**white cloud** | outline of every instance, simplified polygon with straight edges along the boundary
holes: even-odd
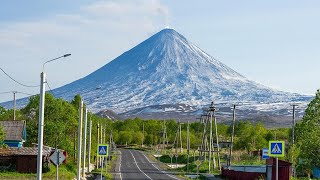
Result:
[[[52,88],[64,85],[84,76],[97,69],[130,48],[145,39],[149,34],[157,31],[166,26],[168,22],[169,12],[168,8],[158,0],[140,0],[136,1],[124,0],[118,1],[98,1],[88,5],[80,7],[76,13],[70,13],[56,14],[50,17],[39,18],[36,20],[32,20],[20,22],[7,22],[0,24],[0,47],[3,51],[0,55],[0,66],[5,69],[9,70],[14,77],[23,82],[38,83],[42,63],[47,60],[61,55],[65,53],[73,53],[68,62],[52,63],[45,68],[48,73],[48,80]],[[5,76],[0,76],[0,92],[11,90],[19,90],[25,92],[37,93],[38,89],[25,89],[8,82]],[[0,101],[9,100],[11,97],[0,95]]]

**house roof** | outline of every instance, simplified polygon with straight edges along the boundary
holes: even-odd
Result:
[[[24,140],[23,134],[26,127],[26,124],[24,120],[16,120],[14,121],[0,121],[0,127],[1,125],[4,129],[5,133],[5,140],[20,141]]]
[[[23,147],[19,148],[15,147],[11,147],[7,148],[0,148],[0,156],[11,156],[18,155],[16,156],[25,155],[37,155],[38,153],[38,148],[36,147]],[[43,156],[47,156],[50,155],[51,151],[51,148],[44,147],[43,150]]]

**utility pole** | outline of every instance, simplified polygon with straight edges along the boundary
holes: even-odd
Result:
[[[103,138],[103,127],[101,124],[100,135],[100,144],[104,143],[102,142]],[[104,166],[103,165],[104,161],[103,163],[104,158],[100,156],[100,166]]]
[[[293,116],[292,123],[292,145],[293,145],[295,141],[294,137],[294,133],[295,121],[295,107],[298,105],[294,104],[292,105],[293,109],[293,111],[292,118]]]
[[[40,84],[40,96],[39,113],[38,132],[38,145],[37,164],[37,180],[41,180],[42,178],[42,159],[43,137],[44,119],[44,113],[45,95],[45,87],[44,85],[46,77],[45,73],[43,72],[44,70],[45,64],[56,60],[58,59],[67,57],[71,55],[72,54],[65,54],[65,55],[49,60],[44,63],[43,62],[43,67],[42,71],[40,75],[41,79]]]
[[[293,111],[292,118],[293,116],[292,123],[292,147],[294,146],[295,140],[294,136],[295,134],[294,130],[295,124],[295,107],[298,105],[294,104],[292,105],[293,109]],[[292,165],[292,173],[295,178],[296,173],[294,165]],[[291,162],[293,162],[293,155],[292,153]]]
[[[163,150],[165,154],[166,152],[165,142],[166,140],[166,129],[165,120],[163,120],[163,136],[162,134],[163,141]]]
[[[106,126],[104,129],[103,142],[105,145],[106,141]]]
[[[206,147],[207,139],[207,131],[208,119],[207,112],[204,111],[202,115],[200,117],[200,122],[204,125],[202,137],[201,145],[199,149],[199,155],[201,158],[201,160],[205,160],[206,159],[206,155],[207,145]]]
[[[13,92],[13,98],[14,96],[13,105],[13,120],[16,120],[16,93],[18,92],[14,91]]]
[[[208,170],[210,174],[211,170],[211,160],[212,158],[211,157],[213,149],[212,151],[213,142],[212,144],[213,140],[212,129],[212,124],[213,114],[215,110],[214,105],[213,107],[213,103],[212,101],[210,108],[210,131],[209,146],[209,155],[208,159],[209,157],[208,161],[209,159],[208,164]]]
[[[97,143],[97,147],[99,143],[99,122],[97,125],[97,142],[96,140]],[[96,156],[96,167],[97,169],[99,165],[99,161],[100,157]]]
[[[184,152],[183,151],[182,144],[182,134],[181,136],[182,131],[181,127],[181,123],[179,121],[179,129],[180,143],[180,153]]]
[[[83,160],[82,165],[82,176],[84,179],[85,175],[85,170],[86,154],[86,147],[87,135],[86,137],[87,133],[87,108],[85,109],[84,120],[84,128],[83,143],[83,157],[82,162]]]
[[[57,147],[57,143],[58,139],[56,136],[55,141],[55,152],[57,152],[58,153],[57,156],[56,173],[56,180],[60,179],[59,178],[58,171],[59,161],[59,152]]]
[[[187,173],[189,173],[189,159],[190,145],[190,139],[189,126],[189,122],[188,120],[187,129]]]
[[[143,148],[144,142],[144,120],[143,122],[143,133],[142,146]]]
[[[113,139],[112,130],[110,131],[109,144],[109,149],[113,149]]]
[[[233,108],[233,121],[232,125],[231,140],[230,146],[229,159],[229,166],[231,166],[232,158],[233,140],[234,142],[234,134],[235,120],[235,114],[236,106],[234,103]]]
[[[74,159],[76,159],[76,145],[77,139],[76,141],[77,137],[76,135],[77,133],[75,130],[74,135]]]
[[[216,141],[217,147],[217,151],[218,161],[218,165],[219,171],[221,171],[220,156],[220,151],[219,153],[220,150],[219,145],[219,141],[217,127],[218,129],[217,125],[217,121],[215,116],[214,116],[215,126]],[[212,114],[214,115],[214,113]]]
[[[45,94],[45,82],[46,76],[44,72],[42,72],[40,76],[41,76],[40,87],[40,100],[39,113],[38,132],[38,146],[37,165],[37,180],[41,180],[42,178],[42,162],[43,156],[42,158],[43,144],[43,137],[44,119],[44,112]]]
[[[81,176],[80,172],[81,162],[81,149],[82,143],[81,145],[82,141],[82,127],[83,111],[83,102],[81,99],[79,109],[79,114],[78,131],[78,144],[77,161],[77,180],[80,180]]]
[[[88,165],[87,172],[90,172],[90,165],[91,151],[91,143],[92,129],[92,123],[91,116],[90,116],[89,131],[89,137],[88,152]]]

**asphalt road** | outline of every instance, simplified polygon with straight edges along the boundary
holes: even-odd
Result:
[[[141,151],[133,150],[122,149],[121,152],[120,158],[118,160],[115,179],[118,180],[176,180],[180,179],[174,176],[175,175],[168,174],[168,172],[163,171],[153,162],[145,155]]]

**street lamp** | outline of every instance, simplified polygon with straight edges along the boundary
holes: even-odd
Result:
[[[41,180],[42,178],[42,157],[43,137],[44,119],[44,113],[45,95],[45,85],[44,87],[45,81],[45,77],[44,68],[45,64],[46,64],[53,61],[70,56],[72,54],[65,54],[65,55],[49,60],[43,63],[43,67],[42,71],[40,75],[41,79],[40,84],[40,96],[39,113],[38,132],[38,146],[37,165],[37,180]]]

